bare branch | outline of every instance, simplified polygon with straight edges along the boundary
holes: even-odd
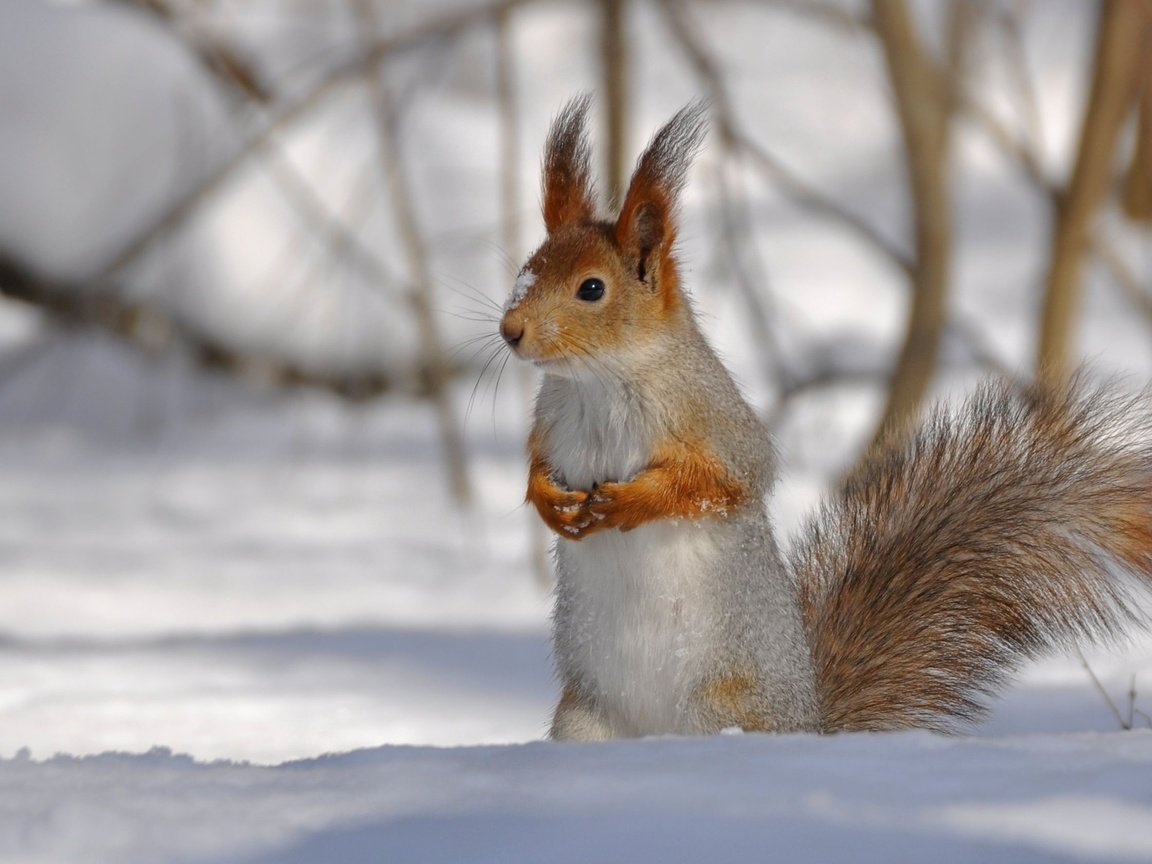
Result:
[[[702,5],[746,5],[761,9],[768,9],[792,15],[835,30],[850,34],[862,32],[871,26],[871,20],[864,14],[858,14],[849,8],[828,0],[701,0]]]
[[[411,302],[411,288],[392,272],[382,257],[360,239],[358,232],[347,224],[343,215],[334,211],[325,204],[308,178],[295,166],[283,145],[275,138],[267,143],[268,158],[260,162],[311,230],[327,238],[329,247],[340,251],[376,287],[391,291],[404,301]],[[254,107],[264,114],[263,95],[254,91],[248,76],[236,72],[237,62],[217,45],[200,42],[195,44],[163,0],[132,0],[156,12],[174,31],[175,38],[185,43],[189,51],[204,60],[206,66],[219,82],[242,98],[252,102]]]
[[[980,367],[1011,383],[1016,389],[1025,390],[1026,384],[993,350],[975,322],[954,315],[949,324],[949,329],[963,344],[968,351],[973,361]]]
[[[962,84],[944,85],[951,86],[967,116],[977,124],[998,148],[1023,174],[1036,188],[1046,195],[1054,205],[1058,205],[1064,191],[1048,177],[1038,153],[1029,144],[1016,136]],[[942,77],[948,77],[942,72]]]
[[[795,204],[817,216],[828,219],[851,233],[905,274],[909,274],[914,266],[907,254],[898,248],[863,217],[855,213],[807,182],[757,142],[738,132],[733,132],[733,139],[748,155],[752,163],[768,176],[772,178],[783,193]]]
[[[608,197],[613,202],[622,201],[628,179],[628,166],[629,162],[627,132],[628,124],[630,44],[626,34],[627,20],[627,0],[599,0],[601,9],[601,87],[606,118],[605,133],[606,142],[605,159]]]
[[[521,123],[516,86],[517,78],[513,45],[511,11],[506,10],[498,16],[496,23],[495,70],[496,96],[500,121],[501,181],[501,231],[503,250],[507,257],[518,264],[524,254],[521,248],[521,223],[519,211],[520,187],[519,167],[521,162],[519,144]],[[551,588],[553,580],[550,558],[548,530],[532,512],[526,512],[529,543],[529,558],[537,586],[546,590]],[[528,364],[518,364],[516,374],[525,406],[531,406],[535,388],[535,374]]]
[[[1134,728],[1135,714],[1135,706],[1137,698],[1136,679],[1136,675],[1132,674],[1130,681],[1130,685],[1128,693],[1128,706],[1127,725],[1129,729]]]
[[[828,363],[819,366],[803,374],[792,375],[784,381],[777,395],[776,400],[764,418],[765,425],[775,433],[795,399],[815,391],[836,387],[852,385],[864,385],[875,386],[887,383],[891,372],[886,368],[867,368],[856,365],[844,365]]]
[[[1004,48],[1004,52],[1026,134],[1026,143],[1022,149],[1035,161],[1032,168],[1038,177],[1042,175],[1041,167],[1044,163],[1044,132],[1037,91],[1030,71],[1024,42],[1022,22],[1017,4],[995,4],[993,18],[997,25]]]
[[[756,342],[763,352],[767,361],[766,377],[780,390],[786,375],[784,359],[780,353],[771,325],[774,315],[765,296],[769,286],[769,280],[765,269],[753,253],[752,220],[746,197],[730,184],[726,175],[726,160],[719,160],[715,168],[720,199],[721,229],[719,233],[723,248],[727,251],[726,262],[731,266],[736,283],[749,309],[749,321]]]
[[[95,291],[89,286],[57,281],[39,274],[0,250],[0,295],[35,307],[61,327],[102,330],[150,355],[182,352],[204,369],[282,387],[322,389],[342,398],[357,401],[369,400],[396,388],[385,373],[373,370],[360,373],[341,373],[310,370],[278,357],[240,351],[158,306],[140,301],[128,301],[121,290]]]
[[[905,254],[896,248],[867,221],[802,179],[781,161],[739,128],[721,69],[687,18],[683,3],[672,0],[665,0],[664,7],[673,34],[711,97],[718,135],[729,149],[745,153],[753,166],[767,176],[786,197],[799,207],[839,225],[886,258],[901,271],[909,273],[912,266]]]
[[[166,0],[116,0],[118,2],[147,12],[171,28],[190,49],[192,54],[209,74],[227,84],[229,88],[241,90],[246,98],[258,102],[269,102],[273,95],[263,82],[254,65],[232,46],[205,38],[202,34],[192,34]]]
[[[472,497],[464,440],[451,398],[451,370],[434,313],[433,284],[428,255],[417,221],[414,194],[400,156],[400,134],[395,110],[378,69],[373,65],[366,70],[365,79],[373,104],[378,125],[377,139],[382,166],[391,197],[392,208],[415,289],[412,300],[421,346],[430,375],[429,386],[438,416],[442,442],[453,493],[461,503],[469,503]],[[356,8],[364,33],[376,32],[375,14],[371,0],[356,0]]]
[[[1128,218],[1136,222],[1152,223],[1152,27],[1148,27],[1145,39],[1145,48],[1143,54],[1142,91],[1139,103],[1136,140],[1130,164],[1125,179],[1125,188],[1122,202],[1124,211]]]
[[[1134,103],[1152,0],[1104,0],[1097,33],[1091,92],[1082,124],[1077,158],[1067,194],[1059,204],[1047,277],[1037,361],[1040,374],[1053,382],[1064,378],[1071,363],[1070,339],[1081,292],[1081,266],[1091,233],[1093,218],[1106,194],[1112,173],[1112,163],[1121,126]]]
[[[765,296],[769,283],[767,272],[752,251],[754,247],[751,212],[745,195],[728,180],[727,171],[731,162],[737,167],[749,147],[738,139],[731,99],[718,63],[695,37],[683,7],[677,3],[665,6],[670,25],[709,91],[713,115],[719,128],[719,144],[723,153],[715,166],[721,221],[719,236],[722,247],[726,249],[725,262],[731,267],[736,285],[749,309],[748,319],[757,343],[764,351],[767,363],[766,378],[780,391],[789,375],[771,329],[772,311]]]
[[[1147,288],[1114,246],[1107,240],[1103,232],[1097,231],[1093,237],[1091,245],[1096,258],[1104,265],[1112,279],[1136,309],[1152,322],[1152,297]]]
[[[912,301],[905,338],[881,419],[872,440],[873,447],[906,424],[915,415],[932,379],[945,323],[951,254],[951,207],[949,187],[948,144],[953,103],[935,83],[931,65],[903,0],[873,0],[872,10],[887,65],[904,146],[915,225],[915,263],[912,274]],[[968,0],[953,0],[949,25],[949,65],[954,79],[959,79],[971,10]]]
[[[492,19],[503,11],[525,4],[532,0],[501,0],[490,5],[464,8],[443,14],[396,36],[377,41],[355,56],[334,66],[323,79],[301,95],[285,101],[269,112],[268,120],[228,158],[215,167],[196,187],[174,202],[145,230],[121,249],[92,281],[97,286],[105,286],[141,257],[157,239],[179,228],[209,199],[218,192],[254,157],[262,153],[277,136],[311,111],[326,98],[341,88],[354,85],[361,81],[366,71],[374,71],[387,58],[435,40],[452,38],[476,24]]]
[[[1078,648],[1076,652],[1081,662],[1082,666],[1088,675],[1092,684],[1102,698],[1122,730],[1131,730],[1131,724],[1126,722],[1115,702],[1108,693],[1088,663],[1082,652]]]

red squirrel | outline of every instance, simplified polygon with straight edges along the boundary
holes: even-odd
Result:
[[[557,536],[554,653],[563,690],[549,733],[556,740],[599,740],[655,734],[707,734],[734,727],[749,731],[950,730],[981,715],[986,701],[1022,661],[1059,647],[1117,634],[1139,616],[1128,589],[1152,584],[1152,442],[1147,405],[1079,385],[1027,391],[992,382],[959,409],[937,408],[920,429],[877,449],[812,520],[786,558],[777,547],[764,500],[777,472],[770,438],[702,334],[680,280],[675,251],[677,200],[707,127],[703,107],[689,105],[658,131],[640,158],[615,220],[597,214],[586,131],[587,98],[565,106],[550,128],[543,165],[543,216],[548,236],[525,264],[505,307],[499,330],[515,354],[543,370],[530,439],[527,499]]]

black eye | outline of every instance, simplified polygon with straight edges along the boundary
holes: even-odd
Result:
[[[579,300],[590,302],[601,300],[605,290],[605,284],[600,278],[590,278],[581,283],[576,294]]]

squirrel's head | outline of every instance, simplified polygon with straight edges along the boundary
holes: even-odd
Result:
[[[616,355],[638,349],[666,331],[671,318],[686,315],[674,255],[676,206],[689,167],[706,131],[705,107],[699,103],[684,108],[659,130],[639,159],[615,222],[598,220],[590,168],[591,152],[585,128],[589,102],[587,96],[570,101],[553,123],[547,141],[543,165],[543,214],[548,236],[522,268],[506,304],[499,331],[518,355],[560,375],[579,367],[580,358],[594,358],[601,366]]]

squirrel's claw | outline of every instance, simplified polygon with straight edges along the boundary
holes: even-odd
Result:
[[[599,484],[591,494],[587,508],[589,513],[596,522],[597,529],[623,528],[619,503],[620,488],[621,484],[608,482]]]
[[[529,491],[529,498],[548,527],[562,537],[577,540],[581,539],[593,525],[594,520],[588,509],[589,493],[581,490],[569,490],[561,487],[550,479],[546,482],[534,484]]]

